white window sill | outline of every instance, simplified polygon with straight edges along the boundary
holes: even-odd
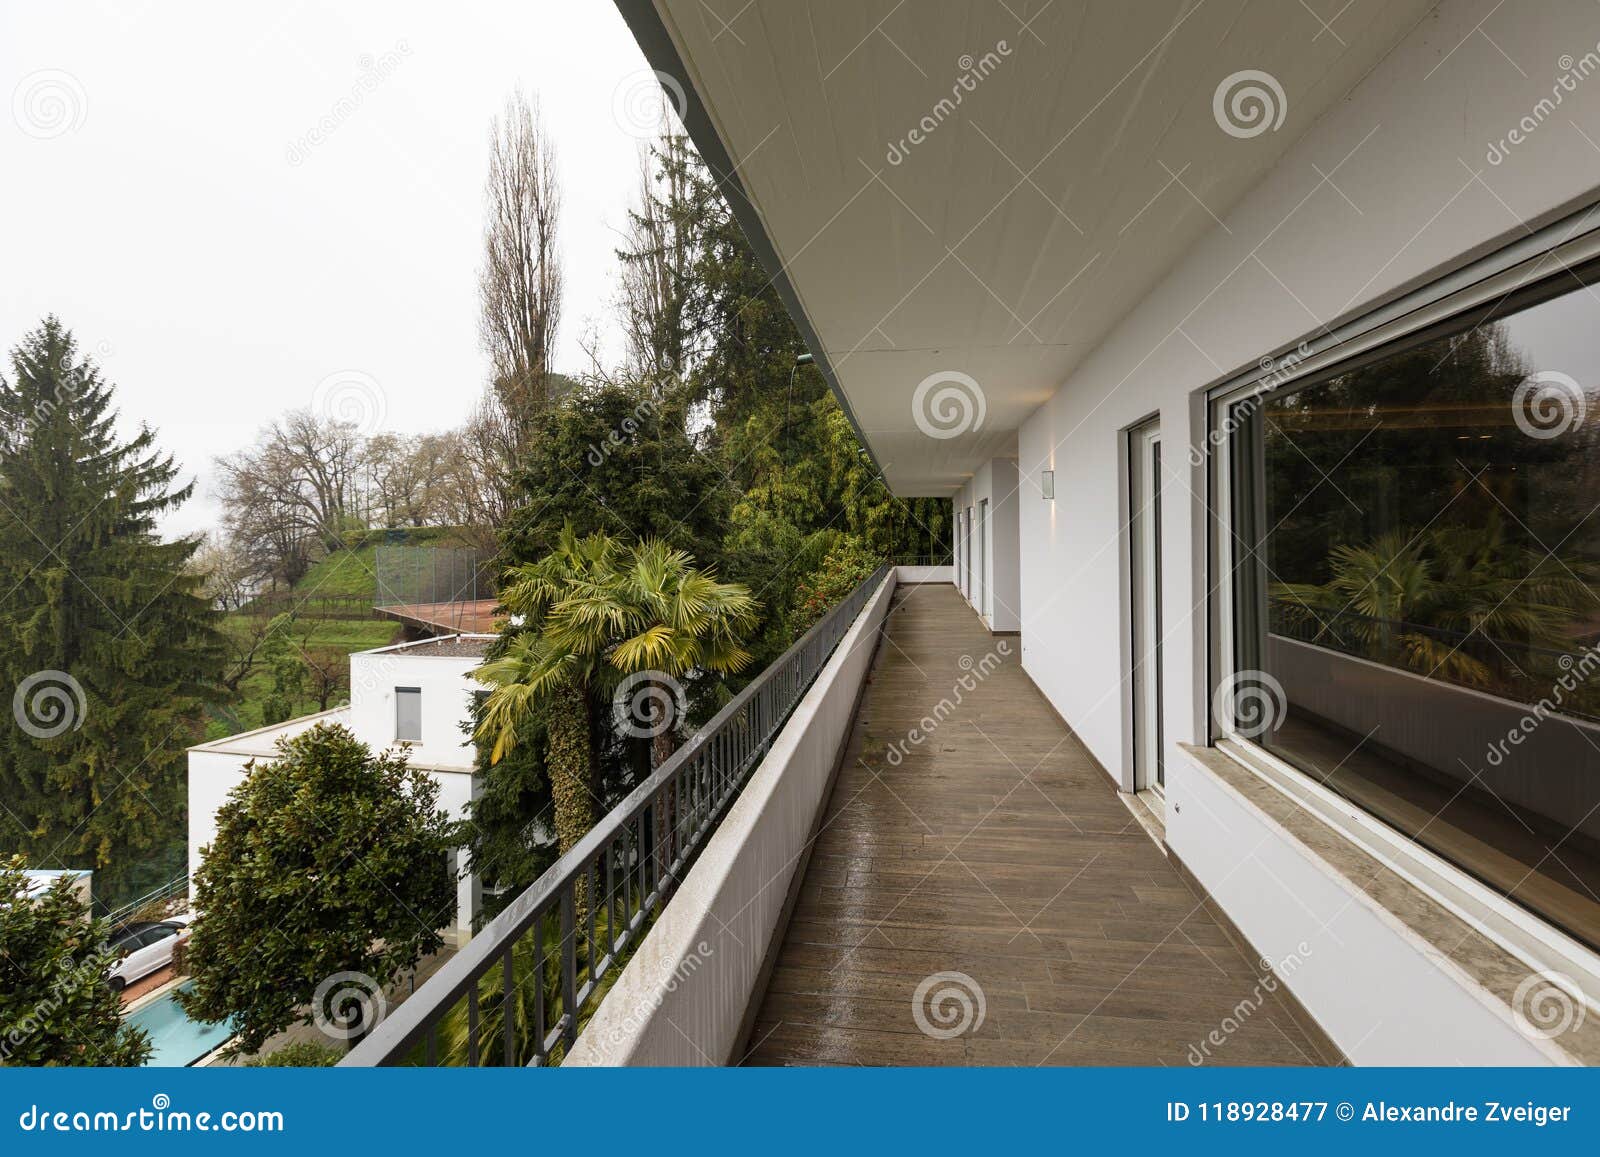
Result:
[[[1519,1022],[1515,1002],[1518,989],[1532,973],[1553,972],[1570,979],[1585,997],[1588,1012],[1558,1037],[1536,1039],[1536,1045],[1558,1063],[1600,1066],[1600,957],[1307,777],[1253,746],[1226,741],[1214,747],[1181,745],[1199,771],[1220,782],[1254,812],[1294,843],[1300,852],[1409,939],[1447,975],[1470,989],[1486,1004],[1513,1024]]]

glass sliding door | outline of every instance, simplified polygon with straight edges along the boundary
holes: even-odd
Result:
[[[1216,417],[1226,434],[1222,549],[1231,560],[1224,646],[1231,656],[1212,702],[1223,734],[1261,747],[1589,946],[1600,948],[1600,434],[1600,307],[1589,268],[1440,324],[1307,379],[1232,401]]]
[[[972,531],[973,508],[969,505],[964,512],[963,530],[964,546],[964,553],[963,592],[970,602],[973,596]]]
[[[986,617],[991,616],[990,575],[990,552],[989,499],[983,499],[978,503],[977,512],[978,523],[977,546],[977,580],[978,584],[976,605],[980,614]]]

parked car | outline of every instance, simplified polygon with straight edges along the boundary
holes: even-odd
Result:
[[[191,916],[184,914],[160,921],[139,921],[121,928],[109,941],[112,949],[121,954],[108,973],[108,980],[114,992],[172,963],[175,947],[187,938]]]

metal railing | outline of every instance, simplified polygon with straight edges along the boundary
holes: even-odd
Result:
[[[186,872],[132,901],[107,912],[103,918],[110,922],[114,930],[119,928],[130,921],[142,910],[154,904],[169,901],[181,894],[186,894],[189,886],[189,876]]]
[[[1448,683],[1487,692],[1522,703],[1535,704],[1548,695],[1552,686],[1581,662],[1593,645],[1574,639],[1572,652],[1519,641],[1491,637],[1479,630],[1463,631],[1403,620],[1377,618],[1346,609],[1337,611],[1305,610],[1302,604],[1280,596],[1269,596],[1269,629],[1273,634],[1359,657]],[[1456,676],[1446,665],[1417,667],[1411,660],[1404,636],[1425,637],[1476,662],[1485,677],[1472,683]],[[1600,688],[1580,685],[1554,710],[1600,723]]]
[[[385,1020],[340,1063],[346,1065],[544,1065],[561,1063],[582,1027],[656,918],[789,716],[889,572],[884,564],[766,669]]]

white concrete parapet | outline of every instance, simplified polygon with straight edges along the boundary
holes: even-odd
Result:
[[[733,1060],[748,1005],[757,997],[763,963],[776,932],[791,881],[810,839],[850,726],[897,579],[892,570],[843,639],[776,739],[677,891],[577,1040],[564,1065],[719,1065]]]

